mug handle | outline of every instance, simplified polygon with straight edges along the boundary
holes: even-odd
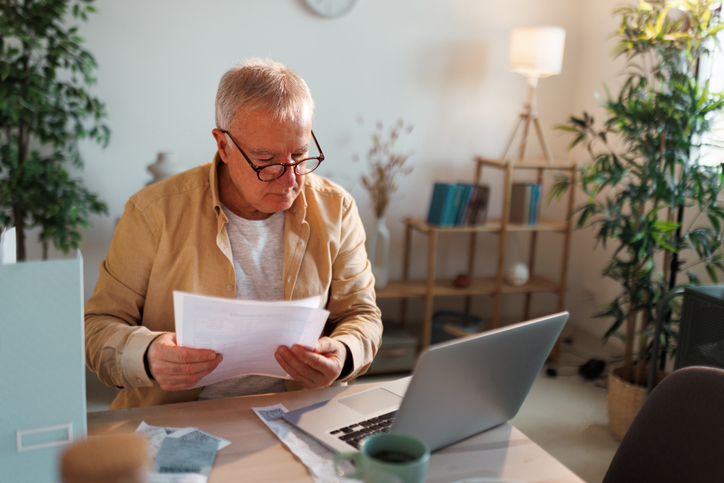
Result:
[[[338,453],[334,455],[334,465],[336,474],[341,477],[350,478],[357,478],[360,472],[361,467],[360,462],[360,453]],[[353,463],[355,467],[355,471],[352,473],[345,473],[343,469],[338,466],[338,464],[343,461],[349,461]]]

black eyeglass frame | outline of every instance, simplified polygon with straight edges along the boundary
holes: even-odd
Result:
[[[251,167],[256,173],[259,180],[263,182],[271,182],[283,176],[288,168],[292,168],[296,176],[304,176],[316,170],[319,166],[324,161],[325,157],[312,130],[311,135],[320,154],[319,156],[306,158],[294,163],[277,163],[271,164],[261,167],[256,166],[245,153],[238,144],[228,130],[218,129],[223,133],[229,136],[229,137]],[[262,170],[275,166],[281,166],[284,168],[278,176],[272,179],[266,180],[261,178],[260,174]],[[304,162],[315,159],[319,162],[315,168],[303,174],[297,172],[297,166]]]

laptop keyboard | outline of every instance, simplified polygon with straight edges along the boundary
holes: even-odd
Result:
[[[360,442],[364,437],[381,432],[388,432],[398,411],[394,411],[352,425],[346,426],[330,432],[330,434],[336,436],[341,440],[357,449]]]

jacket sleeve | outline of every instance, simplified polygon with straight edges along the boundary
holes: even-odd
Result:
[[[327,308],[330,312],[331,337],[343,342],[349,349],[352,356],[352,368],[350,373],[343,375],[342,382],[351,380],[367,371],[381,343],[382,327],[381,313],[376,304],[375,282],[365,248],[365,231],[355,203],[351,197],[347,197],[348,203],[342,213],[339,249],[332,265],[332,278]]]
[[[163,332],[152,332],[142,325],[142,317],[149,278],[158,246],[158,233],[130,200],[126,205],[124,213],[117,227],[106,258],[100,265],[99,277],[92,296],[85,307],[85,335],[86,363],[89,369],[97,374],[100,380],[107,385],[121,389],[152,386],[153,382],[148,376],[143,362],[148,345]]]

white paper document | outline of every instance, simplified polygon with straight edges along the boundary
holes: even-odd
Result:
[[[279,365],[273,355],[281,344],[289,347],[298,344],[312,349],[321,334],[329,314],[327,310],[318,308],[321,301],[320,296],[301,300],[273,302],[246,301],[196,295],[174,290],[175,323],[178,346],[202,349],[210,349],[223,355],[223,362],[212,372],[193,387],[201,387],[233,377],[244,375],[260,375],[288,379],[292,379]]]
[[[338,476],[334,467],[334,458],[335,452],[320,443],[314,438],[283,419],[283,415],[288,411],[283,405],[277,404],[272,406],[252,408],[260,419],[274,432],[282,443],[299,458],[308,469],[310,474],[316,483],[348,483],[359,481],[345,478]]]

